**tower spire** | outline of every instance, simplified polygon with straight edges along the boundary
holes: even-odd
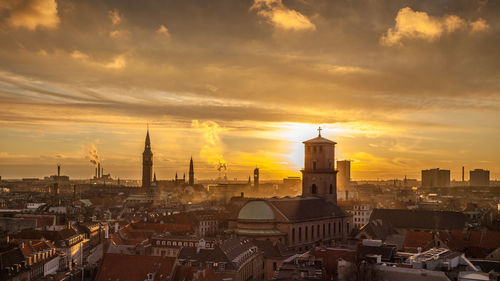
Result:
[[[192,155],[190,160],[189,175],[189,185],[194,185],[194,168]]]

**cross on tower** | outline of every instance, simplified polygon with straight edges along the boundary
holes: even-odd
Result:
[[[319,133],[319,137],[321,137],[321,132],[322,128],[320,127],[317,129]]]

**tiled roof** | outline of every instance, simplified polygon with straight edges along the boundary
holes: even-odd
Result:
[[[341,217],[347,215],[340,207],[332,203],[321,198],[311,197],[297,197],[293,198],[285,198],[271,199],[265,200],[289,221],[305,221],[330,217]]]
[[[149,256],[137,255],[115,254],[108,253],[104,255],[103,260],[99,269],[95,281],[144,281],[149,273],[155,273],[155,277],[154,280],[168,280],[167,277],[172,274],[176,258],[170,257]]]
[[[410,249],[416,249],[420,247],[425,250],[430,243],[432,242],[433,238],[433,233],[431,232],[427,232],[407,231],[405,237],[404,243],[403,244],[403,248],[407,250]]]
[[[466,218],[463,214],[458,212],[444,211],[414,210],[386,209],[374,209],[370,217],[370,221],[376,220],[378,219],[388,221],[394,228],[413,229],[445,230],[458,229],[464,229],[466,222]]]

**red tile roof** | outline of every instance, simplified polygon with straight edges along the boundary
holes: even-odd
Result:
[[[414,250],[420,247],[423,249],[427,248],[429,244],[433,241],[433,233],[431,232],[423,232],[411,231],[407,231],[405,237],[405,239],[403,243],[403,248],[406,250]]]
[[[154,280],[167,280],[167,276],[172,274],[176,259],[173,257],[145,256],[141,255],[131,255],[106,253],[104,257],[96,277],[95,281],[144,281],[149,273],[155,273],[155,277]]]

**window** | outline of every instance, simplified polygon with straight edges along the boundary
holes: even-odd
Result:
[[[295,241],[295,228],[293,228],[292,231],[292,243],[296,242]]]
[[[162,241],[162,245],[165,245],[165,241]]]
[[[298,229],[299,234],[298,232],[298,241],[301,242],[302,238],[302,231],[300,230],[302,230],[300,226]]]
[[[324,223],[323,225],[323,237],[324,239],[326,232],[326,228]]]
[[[316,146],[313,147],[313,148],[314,153],[315,152],[317,151]]]
[[[331,223],[328,223],[328,234],[330,237],[331,233]]]
[[[305,226],[305,233],[304,231],[305,235],[305,239],[307,242],[308,238],[308,228],[309,227]]]
[[[273,270],[276,271],[277,269],[277,263],[275,262],[273,262]]]
[[[317,169],[316,168],[316,162],[317,164],[316,160],[313,160],[312,165],[313,163],[313,170]]]
[[[156,241],[156,245],[160,245],[160,241]]]
[[[322,146],[319,146],[319,152],[322,152]]]
[[[317,189],[316,184],[313,184],[311,188],[311,192],[312,194],[316,194],[317,193]]]
[[[331,183],[330,186],[329,193],[332,194],[333,194],[333,186]]]
[[[337,231],[336,230],[336,225],[334,221],[333,224],[333,231],[335,235]]]
[[[320,226],[318,223],[316,233],[317,233],[317,237],[320,238]]]
[[[311,239],[314,240],[314,227],[312,224],[311,229]]]

